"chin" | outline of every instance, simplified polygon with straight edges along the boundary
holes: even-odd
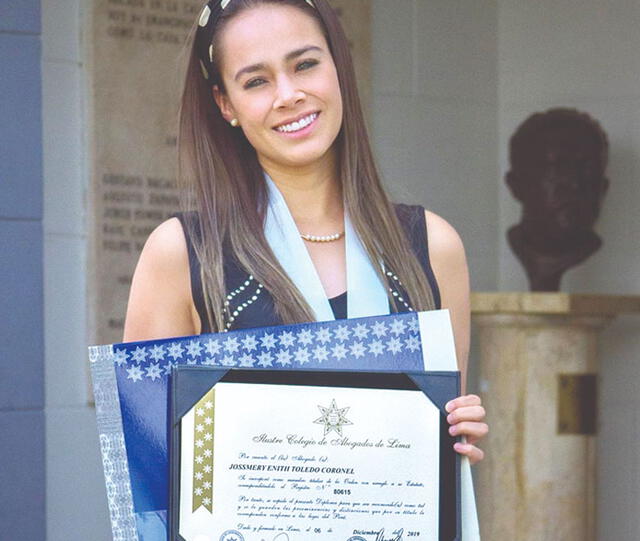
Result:
[[[276,154],[272,152],[271,154],[267,155],[269,161],[282,166],[291,167],[306,167],[322,161],[328,158],[331,151],[331,147],[326,148],[323,146],[320,148],[297,149],[293,151],[280,153]]]
[[[306,167],[322,161],[325,159],[326,153],[321,154],[301,155],[296,156],[292,156],[286,160],[286,164],[290,166],[297,167]]]

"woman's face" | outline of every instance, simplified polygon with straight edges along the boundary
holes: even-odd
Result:
[[[295,7],[265,4],[240,13],[226,24],[220,37],[221,55],[221,71],[226,93],[214,88],[214,96],[226,120],[237,119],[245,135],[257,152],[260,162],[265,169],[308,166],[332,156],[334,143],[342,123],[342,101],[336,69],[325,37],[314,19]]]

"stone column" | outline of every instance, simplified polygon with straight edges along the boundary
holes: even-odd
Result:
[[[480,351],[480,384],[491,432],[483,443],[487,458],[476,470],[477,495],[482,536],[484,540],[535,541],[595,541],[596,462],[598,343],[599,331],[620,312],[640,312],[640,297],[628,297],[550,293],[475,293],[472,298],[473,321],[478,331]]]

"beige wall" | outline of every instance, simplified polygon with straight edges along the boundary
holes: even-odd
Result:
[[[441,215],[456,227],[465,242],[474,289],[491,290],[496,289],[498,244],[497,181],[497,3],[493,0],[375,0],[374,5],[373,60],[373,140],[382,174],[396,201],[418,202]]]
[[[87,251],[87,223],[86,200],[88,172],[86,161],[86,136],[84,106],[86,98],[84,62],[81,42],[82,30],[80,9],[84,0],[44,0],[42,4],[44,196],[44,223],[45,245],[44,255],[45,333],[46,502],[47,541],[110,541],[106,496],[100,462],[94,409],[88,406],[88,373],[86,367],[87,325],[86,265]]]

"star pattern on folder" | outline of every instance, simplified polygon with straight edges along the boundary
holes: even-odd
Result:
[[[344,365],[350,365],[372,359],[387,366],[396,364],[408,356],[415,358],[418,366],[422,356],[419,325],[417,313],[396,315],[391,322],[385,316],[317,323],[310,326],[305,324],[274,328],[249,329],[232,333],[224,333],[172,339],[159,342],[123,344],[114,347],[113,358],[114,366],[125,371],[125,378],[128,383],[142,384],[168,378],[174,365],[185,364],[232,368],[289,369]]]

